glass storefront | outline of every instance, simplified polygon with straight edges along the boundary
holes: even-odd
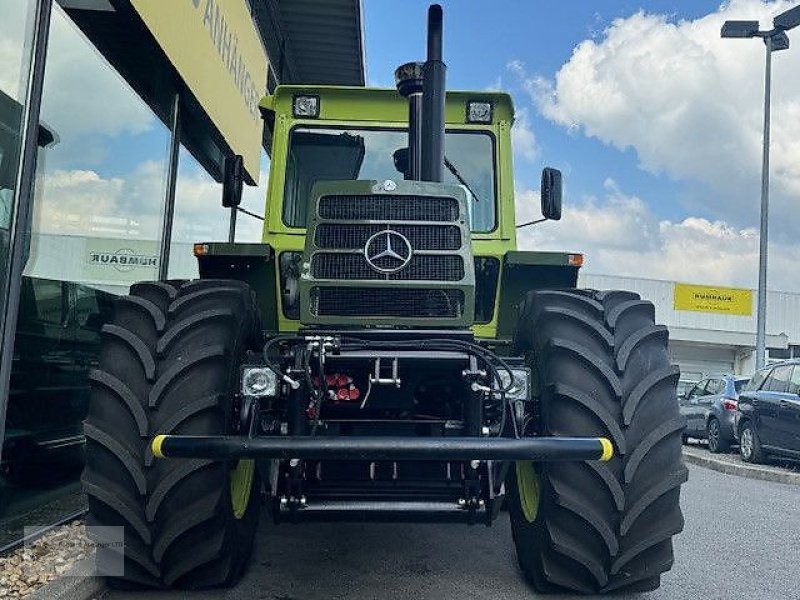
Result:
[[[8,265],[15,207],[15,192],[21,149],[21,132],[31,54],[32,34],[32,21],[36,2],[29,0],[11,0],[0,4],[0,63],[2,67],[0,71],[0,315],[5,315],[5,306]]]
[[[17,187],[22,149],[23,118],[27,100],[27,85],[33,50],[33,35],[37,1],[32,0],[8,0],[0,3],[0,102],[0,332],[5,326],[10,278],[9,265],[17,202]],[[9,472],[8,452],[5,443],[0,458],[0,547],[6,538],[4,515],[9,514],[10,490],[6,483]],[[3,398],[0,398],[0,435],[0,439],[8,439],[14,435],[13,423],[6,423],[4,437],[3,433],[4,413]]]
[[[49,151],[46,164],[39,172],[30,260],[25,271],[28,276],[73,281],[114,292],[121,292],[133,281],[157,278],[157,264],[167,170],[170,131],[73,23],[57,4],[53,10],[40,118],[59,138]]]
[[[96,362],[102,325],[109,316],[114,293],[123,293],[133,281],[157,278],[159,245],[171,132],[112,67],[56,3],[51,16],[41,109],[41,129],[48,137],[47,159],[38,161],[29,257],[22,282],[0,475],[0,547],[19,537],[24,527],[47,525],[82,511],[86,504],[78,481],[83,464],[84,441],[81,428],[89,396],[88,373]],[[23,51],[23,38],[25,12],[16,1],[0,3],[0,28],[18,36],[19,53]],[[3,172],[14,173],[15,147],[3,138]],[[3,93],[12,80],[3,62]],[[25,77],[22,61],[14,79]],[[16,123],[2,130],[15,132]],[[21,83],[9,90],[16,95]],[[9,193],[2,191],[4,206]],[[19,102],[11,106],[19,114]]]
[[[173,165],[170,147],[177,142],[166,103],[185,91],[180,82],[152,76],[157,85],[152,90],[120,66],[118,50],[103,31],[96,40],[92,12],[64,8],[52,2],[38,136],[39,147],[30,232],[30,250],[21,284],[9,393],[0,403],[6,414],[0,469],[0,548],[20,538],[24,527],[46,526],[82,512],[87,504],[79,480],[84,454],[83,424],[89,396],[88,374],[97,361],[103,323],[109,319],[115,295],[126,293],[131,282],[158,279],[165,204],[173,181],[175,198],[168,276],[172,278],[196,278],[198,269],[191,249],[194,241],[227,240],[230,212],[221,206],[222,186],[209,173],[219,176],[223,151],[209,142],[213,125],[198,118],[198,105],[188,98],[186,121],[175,130],[187,129]],[[39,0],[1,0],[0,5],[0,303],[0,316],[5,314],[4,305],[20,148],[20,135],[30,59],[33,23]],[[262,153],[260,187],[245,187],[242,207],[257,215],[263,214],[269,159]],[[260,241],[263,222],[240,212],[237,219],[236,241]],[[184,115],[182,96],[178,113]]]

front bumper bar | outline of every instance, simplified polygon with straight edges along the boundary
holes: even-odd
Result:
[[[521,439],[505,438],[453,437],[429,438],[401,437],[356,437],[294,436],[251,438],[235,436],[187,436],[157,435],[151,445],[154,456],[160,458],[243,459],[285,459],[391,461],[414,460],[447,461],[493,460],[572,461],[594,460],[607,461],[613,457],[613,446],[607,438],[533,437]]]

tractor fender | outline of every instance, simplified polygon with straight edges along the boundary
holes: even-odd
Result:
[[[202,242],[194,244],[194,254],[198,261],[200,279],[231,279],[247,282],[255,293],[263,325],[266,331],[277,331],[278,301],[278,285],[276,261],[276,253],[270,244],[259,243]]]
[[[527,251],[508,251],[503,257],[498,307],[497,334],[499,338],[512,338],[517,323],[520,304],[528,291],[542,289],[571,289],[577,286],[578,271],[583,261],[583,255],[575,253]]]

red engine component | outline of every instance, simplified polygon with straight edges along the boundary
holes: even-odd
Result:
[[[331,373],[325,375],[325,382],[328,390],[327,395],[328,399],[335,402],[352,402],[358,400],[361,396],[361,391],[355,384],[352,376],[340,373]],[[312,379],[312,383],[317,387],[320,383],[319,378],[315,376]]]

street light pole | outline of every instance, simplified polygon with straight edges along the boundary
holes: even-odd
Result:
[[[756,341],[756,369],[762,368],[766,361],[766,322],[767,286],[768,225],[769,177],[770,125],[771,69],[772,52],[789,49],[789,40],[786,31],[800,25],[800,5],[780,14],[773,19],[773,30],[759,31],[759,21],[726,21],[721,28],[721,38],[762,38],[766,47],[764,115],[762,161],[762,177],[760,219],[759,260]]]
[[[760,223],[758,288],[756,342],[756,368],[760,369],[765,365],[766,355],[766,318],[767,284],[768,239],[769,170],[770,128],[771,72],[771,59],[773,50],[772,37],[768,36],[764,39],[766,47],[764,117],[762,160],[762,173]]]

